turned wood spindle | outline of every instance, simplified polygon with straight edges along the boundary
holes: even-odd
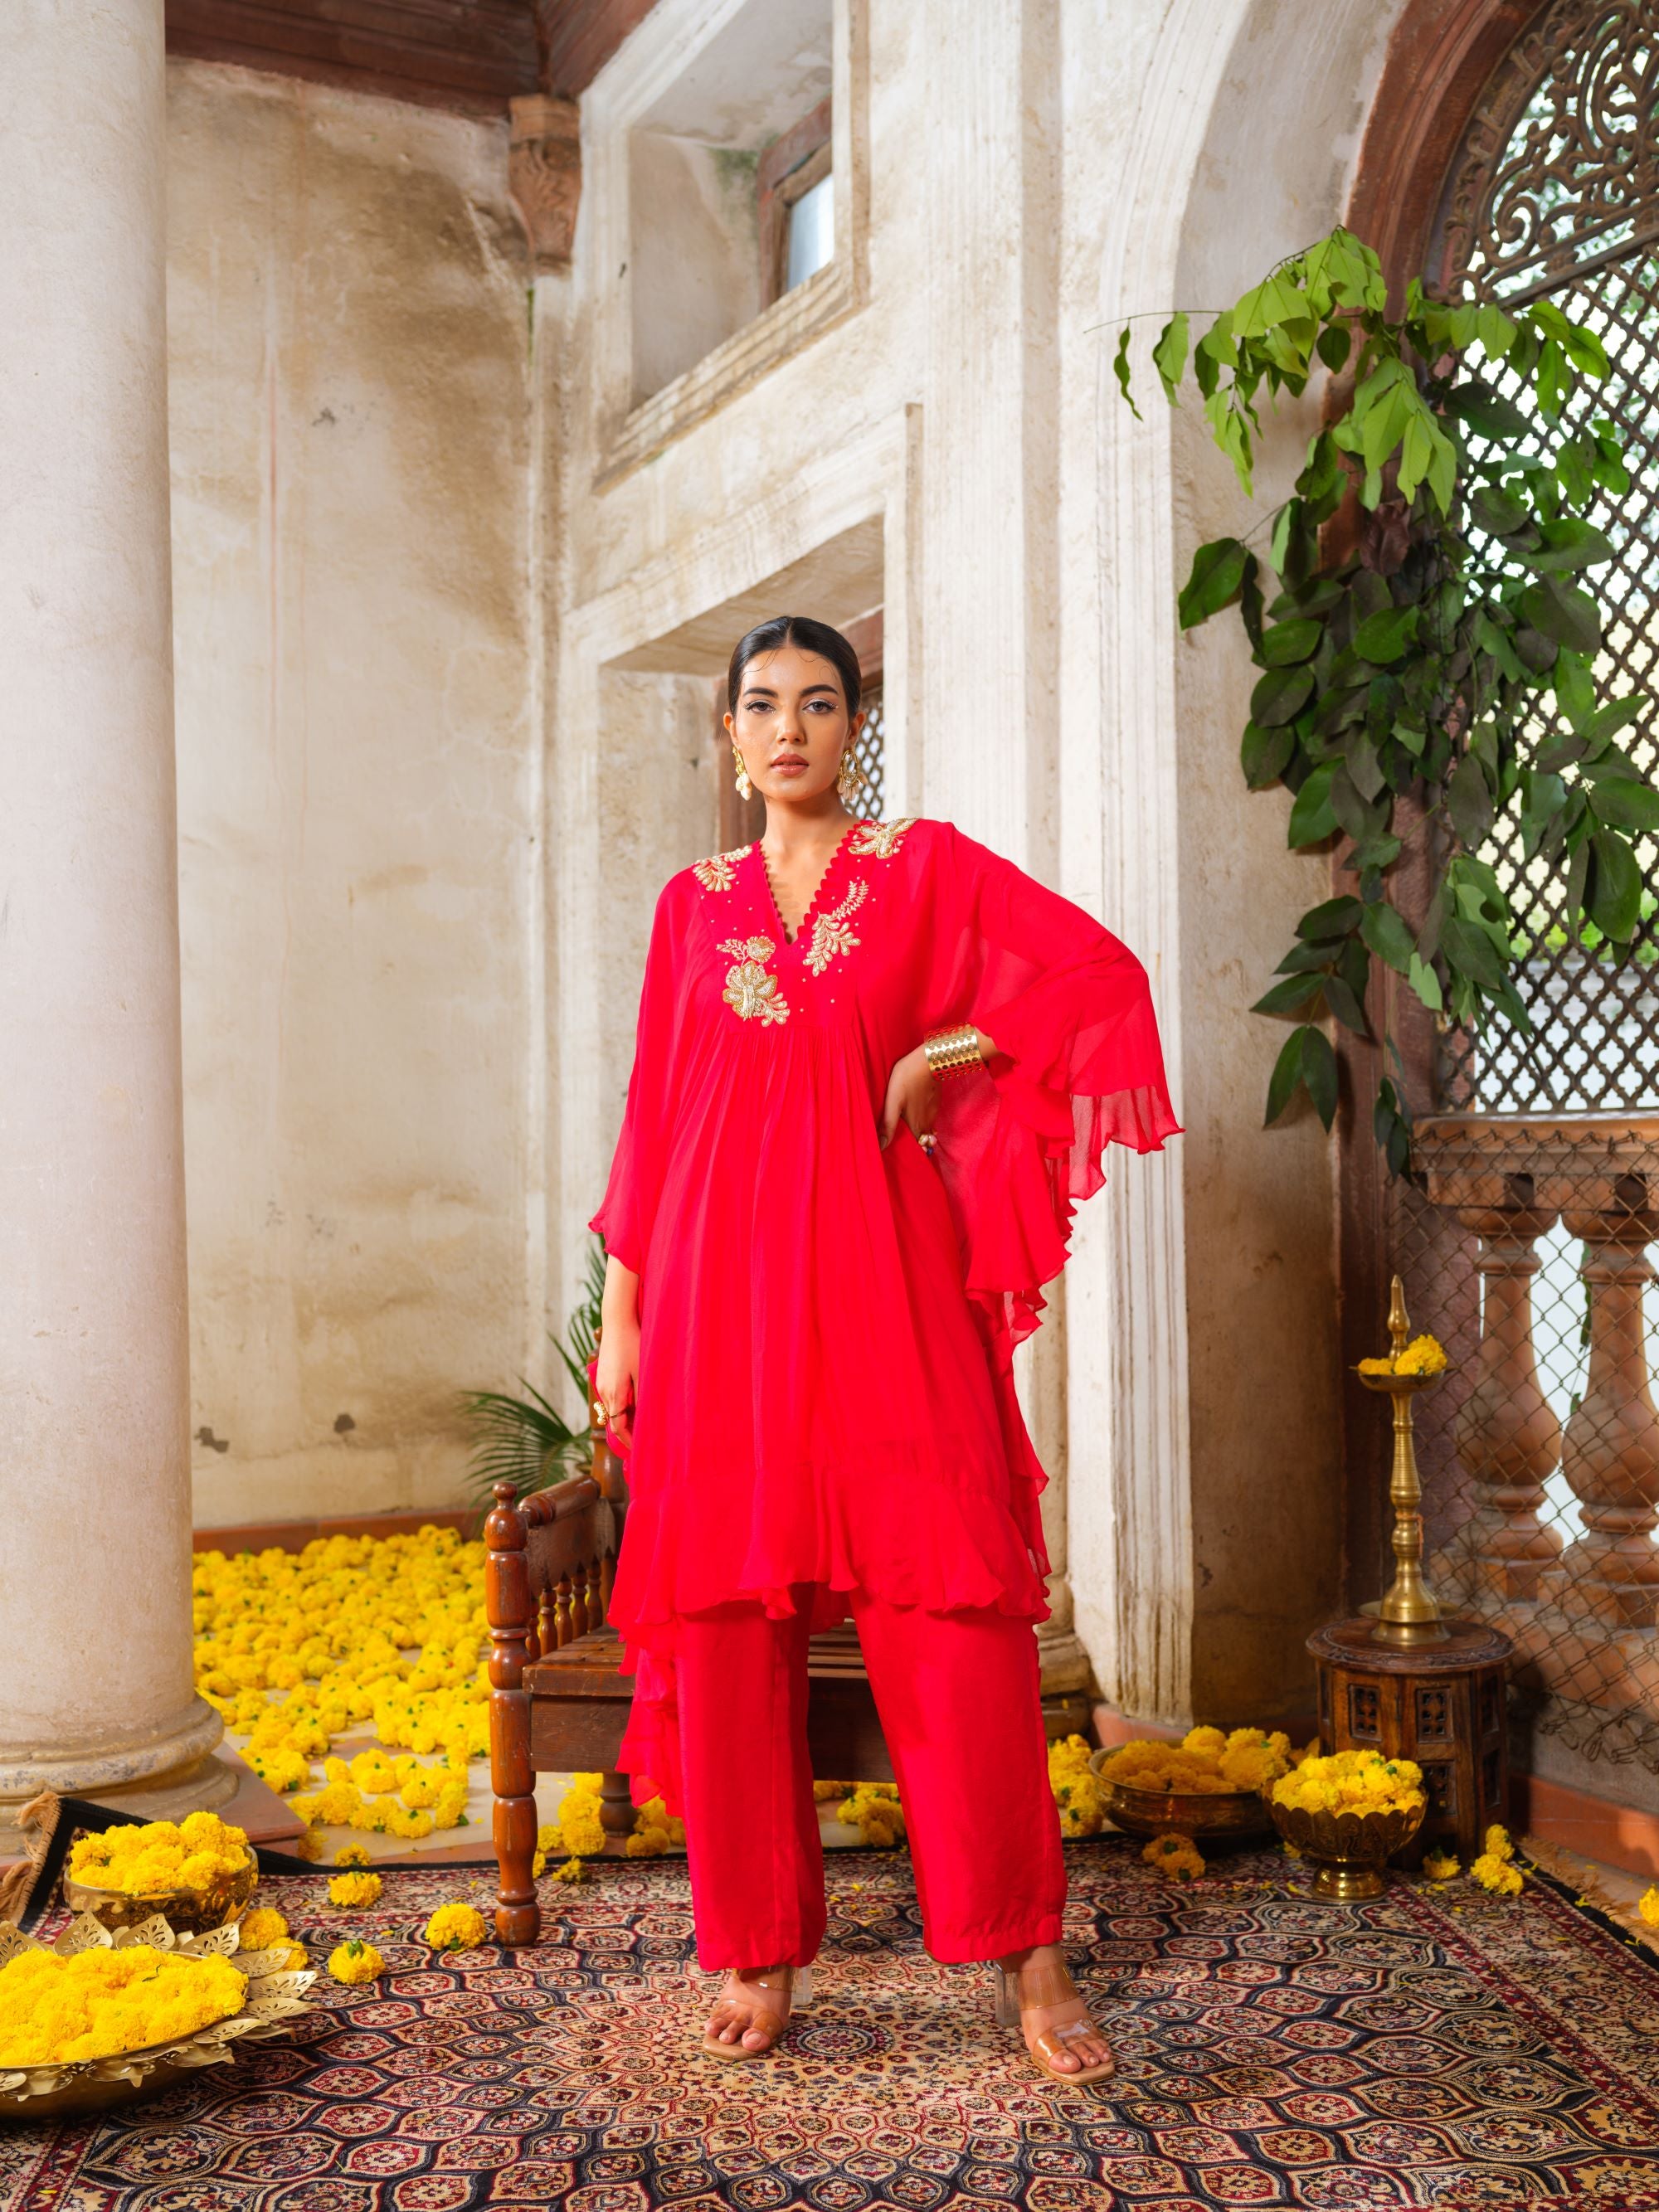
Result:
[[[539,1595],[538,1614],[538,1640],[542,1656],[550,1655],[557,1647],[556,1627],[555,1618],[553,1593],[550,1586],[544,1584]]]
[[[586,1569],[585,1564],[579,1562],[574,1569],[572,1577],[571,1624],[573,1639],[586,1634],[589,1625],[586,1600]]]
[[[1659,1555],[1652,1539],[1659,1517],[1659,1414],[1650,1395],[1644,1338],[1644,1289],[1655,1273],[1644,1249],[1659,1231],[1659,1215],[1649,1209],[1644,1177],[1626,1174],[1613,1183],[1604,1205],[1594,1211],[1569,1211],[1563,1216],[1571,1232],[1585,1242],[1581,1273],[1589,1299],[1589,1362],[1586,1389],[1565,1427],[1561,1467],[1581,1506],[1585,1531],[1566,1554],[1568,1565],[1577,1565],[1593,1613],[1620,1626],[1650,1626],[1659,1613]]]
[[[501,1875],[495,1917],[498,1938],[507,1945],[534,1942],[540,1920],[532,1871],[538,1825],[530,1749],[529,1698],[522,1683],[533,1603],[527,1568],[526,1526],[509,1482],[494,1485],[496,1504],[485,1521],[485,1594],[490,1638],[490,1759],[494,1804],[493,1832]]]
[[[555,1604],[555,1637],[556,1648],[562,1649],[571,1639],[570,1582],[568,1571],[561,1573],[556,1584]]]
[[[1460,1208],[1455,1218],[1481,1239],[1477,1267],[1484,1281],[1483,1328],[1475,1380],[1456,1418],[1455,1437],[1460,1462],[1478,1489],[1469,1522],[1460,1534],[1460,1547],[1473,1560],[1479,1591],[1509,1600],[1533,1600],[1539,1596],[1540,1580],[1564,1548],[1560,1531],[1540,1521],[1539,1510],[1546,1502],[1545,1481],[1561,1457],[1561,1428],[1539,1382],[1534,1339],[1531,1283],[1541,1266],[1534,1245],[1554,1224],[1555,1214],[1519,1206]]]

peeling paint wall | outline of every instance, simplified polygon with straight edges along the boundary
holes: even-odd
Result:
[[[195,1491],[198,1524],[453,1502],[464,1449],[453,1411],[459,1387],[510,1385],[540,1327],[527,1218],[536,1149],[528,1118],[542,1035],[532,1007],[536,876],[529,543],[530,330],[521,243],[505,198],[506,128],[234,69],[178,61],[169,64],[169,353]]]

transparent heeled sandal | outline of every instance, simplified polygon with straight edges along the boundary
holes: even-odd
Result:
[[[1044,2028],[1026,2042],[1027,2055],[1043,2075],[1062,2085],[1082,2086],[1107,2078],[1115,2071],[1111,2057],[1094,2065],[1066,2069],[1052,2063],[1065,2052],[1076,2057],[1075,2045],[1085,2039],[1102,2039],[1062,1962],[1052,1960],[1010,1972],[994,1960],[991,1968],[997,2025],[1024,2032],[1023,2011],[1073,2005],[1079,2007],[1077,2016]]]
[[[763,2006],[757,2006],[741,2033],[758,2031],[770,2039],[761,2051],[746,2047],[740,2035],[737,2042],[724,2042],[705,2029],[702,2047],[705,2054],[725,2062],[749,2062],[769,2057],[786,2029],[790,2018],[811,2004],[812,1994],[812,1968],[809,1966],[799,1968],[783,1967],[743,1978],[742,1988],[780,1994],[785,2001],[783,2017]],[[726,1989],[717,2003],[734,1997],[737,1992]]]

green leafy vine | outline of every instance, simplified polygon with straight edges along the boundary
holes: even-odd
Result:
[[[1500,811],[1518,802],[1525,861],[1565,878],[1568,928],[1628,948],[1643,913],[1644,884],[1632,840],[1659,829],[1659,793],[1616,741],[1645,703],[1641,693],[1597,703],[1603,611],[1579,579],[1615,550],[1588,514],[1629,484],[1620,430],[1605,418],[1569,432],[1561,417],[1579,383],[1607,374],[1601,340],[1545,299],[1509,313],[1495,304],[1436,301],[1414,280],[1395,322],[1377,256],[1340,228],[1254,285],[1192,341],[1188,315],[1170,316],[1151,355],[1170,405],[1190,373],[1216,442],[1250,495],[1261,400],[1301,395],[1322,368],[1343,381],[1291,492],[1264,526],[1265,551],[1231,536],[1199,546],[1178,605],[1183,629],[1237,605],[1259,675],[1240,747],[1245,781],[1253,791],[1282,783],[1292,794],[1287,838],[1299,850],[1335,844],[1355,887],[1310,909],[1255,1011],[1293,1022],[1267,1085],[1268,1123],[1305,1092],[1328,1130],[1338,1109],[1338,1066],[1324,1018],[1370,1038],[1366,1002],[1373,958],[1395,972],[1430,1012],[1461,1024],[1530,1025],[1514,979],[1528,947],[1496,872],[1480,854]],[[1402,1084],[1384,1074],[1374,1105],[1374,1128],[1395,1173],[1409,1161],[1410,1125]],[[1408,840],[1420,847],[1428,886],[1419,912],[1401,910],[1398,864]],[[1126,327],[1114,363],[1124,396],[1136,413]],[[1490,380],[1500,363],[1525,409]]]

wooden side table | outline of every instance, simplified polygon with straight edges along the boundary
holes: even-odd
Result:
[[[1431,1845],[1451,1843],[1466,1863],[1483,1849],[1486,1827],[1507,1820],[1506,1668],[1512,1646],[1503,1632],[1477,1620],[1450,1619],[1443,1639],[1405,1647],[1374,1641],[1376,1621],[1368,1616],[1329,1624],[1310,1638],[1306,1646],[1316,1663],[1321,1738],[1328,1751],[1375,1749],[1415,1761],[1423,1771],[1429,1807],[1422,1826],[1401,1859],[1414,1865]]]

